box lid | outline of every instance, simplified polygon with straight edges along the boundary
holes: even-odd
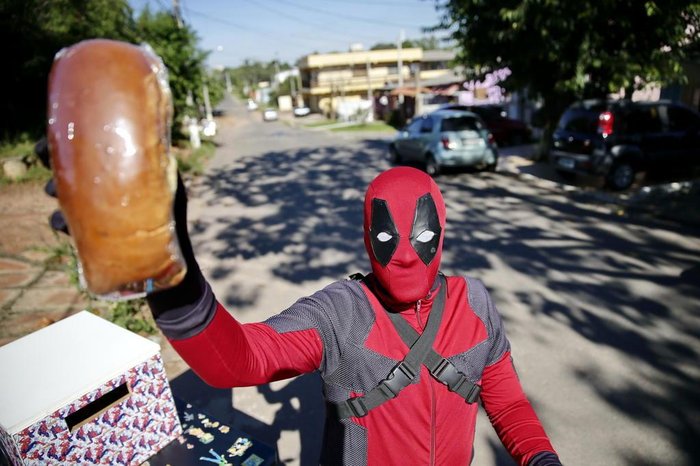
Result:
[[[158,353],[160,349],[158,344],[120,327],[87,311],[82,311],[6,345],[0,348],[0,426],[10,434],[16,433],[124,372]]]

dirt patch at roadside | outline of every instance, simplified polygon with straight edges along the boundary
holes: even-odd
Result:
[[[0,248],[0,255],[8,257],[23,257],[32,261],[39,260],[43,256],[42,252],[58,245],[60,239],[49,226],[48,219],[51,213],[58,208],[58,202],[44,193],[44,183],[16,184],[0,186]]]

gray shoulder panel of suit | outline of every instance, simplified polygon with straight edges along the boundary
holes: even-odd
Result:
[[[333,283],[310,296],[301,298],[286,310],[268,319],[265,323],[279,333],[283,333],[313,329],[318,331],[323,342],[324,354],[320,369],[323,375],[332,372],[337,366],[342,352],[358,321],[364,321],[368,332],[374,318],[363,290],[359,282],[352,280],[346,280]]]
[[[492,300],[489,293],[481,280],[470,277],[465,277],[467,282],[469,303],[471,307],[484,324],[487,330],[489,342],[491,343],[487,365],[491,365],[500,360],[504,353],[510,350],[510,344],[506,336],[502,320],[499,312]]]

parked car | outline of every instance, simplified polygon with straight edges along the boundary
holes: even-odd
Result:
[[[444,167],[478,167],[490,170],[495,170],[498,154],[493,138],[477,115],[470,112],[455,110],[439,110],[417,118],[400,131],[389,146],[390,159],[394,163],[414,163],[423,165],[428,174],[436,177]]]
[[[293,109],[293,113],[295,117],[302,117],[306,116],[310,114],[310,108],[306,107],[296,107]]]
[[[556,170],[564,174],[580,173],[603,176],[608,187],[614,190],[625,190],[631,186],[639,172],[660,173],[686,172],[700,166],[700,114],[686,106],[666,101],[644,102],[587,100],[575,103],[563,113],[552,138],[549,160]]]
[[[274,121],[278,119],[278,112],[273,108],[266,108],[263,112],[263,121]]]
[[[499,146],[518,145],[528,142],[531,138],[531,129],[522,121],[508,117],[506,112],[502,107],[495,105],[470,105],[449,104],[440,108],[447,109],[467,111],[477,114],[481,118]]]

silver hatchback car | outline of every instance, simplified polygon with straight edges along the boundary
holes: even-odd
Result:
[[[475,167],[495,171],[498,156],[497,147],[492,136],[478,116],[468,111],[448,110],[440,110],[416,118],[400,131],[389,145],[390,161],[395,164],[406,163],[421,164],[430,176],[437,176],[443,167]]]

